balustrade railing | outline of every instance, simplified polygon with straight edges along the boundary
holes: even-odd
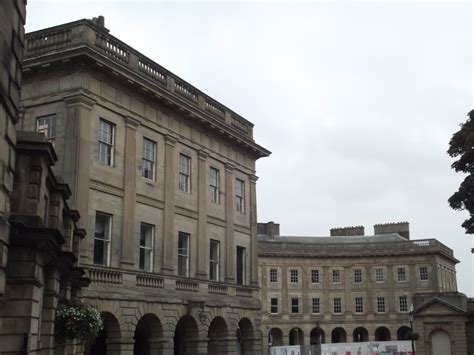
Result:
[[[164,286],[164,279],[161,277],[154,276],[148,275],[137,275],[136,278],[136,286],[138,287],[151,288],[163,288]]]
[[[176,290],[188,291],[197,292],[199,289],[199,283],[195,281],[189,280],[176,280]]]
[[[164,90],[185,100],[196,108],[211,115],[215,119],[234,128],[240,133],[252,139],[252,124],[192,86],[135,50],[106,32],[100,30],[88,20],[82,20],[53,28],[30,33],[25,36],[25,49],[24,57],[26,61],[51,50],[51,54],[56,54],[60,50],[64,50],[88,47],[103,54],[112,60],[126,67],[131,71],[150,79],[160,85]],[[228,116],[230,121],[225,121]]]
[[[236,290],[236,296],[239,297],[251,297],[252,295],[252,290],[248,288],[241,287],[237,287]]]
[[[214,294],[228,294],[228,288],[226,285],[218,284],[209,284],[208,287],[208,292]]]
[[[122,285],[122,273],[120,272],[110,270],[102,269],[88,268],[87,271],[90,279],[92,283],[95,283],[105,285]]]

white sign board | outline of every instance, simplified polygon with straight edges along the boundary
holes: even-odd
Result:
[[[328,344],[321,344],[321,355],[412,355],[411,341],[375,341],[371,342],[348,343]]]
[[[271,355],[301,355],[301,350],[300,346],[279,346],[277,347],[271,347],[270,352]]]

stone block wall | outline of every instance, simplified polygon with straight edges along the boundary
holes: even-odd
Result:
[[[15,144],[16,140],[15,125],[18,120],[20,97],[21,65],[23,52],[24,30],[26,11],[26,4],[25,0],[0,1],[0,301],[5,291],[5,270],[7,261],[9,228],[8,220],[10,205],[9,196],[12,189],[15,160]]]

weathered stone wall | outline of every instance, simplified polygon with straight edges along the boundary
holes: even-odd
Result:
[[[20,99],[21,64],[23,53],[24,29],[26,10],[26,1],[22,0],[0,1],[0,301],[5,291],[5,270],[7,262],[9,231],[8,219],[10,206],[9,195],[12,189],[15,161],[15,144],[16,140],[15,125],[18,120]]]

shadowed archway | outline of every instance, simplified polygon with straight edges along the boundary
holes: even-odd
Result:
[[[390,341],[391,339],[391,335],[389,329],[385,327],[380,327],[376,329],[375,334],[375,340],[378,341]]]
[[[368,332],[366,328],[362,327],[357,327],[359,328],[354,329],[353,336],[353,342],[367,342],[368,340]]]
[[[181,317],[177,324],[175,329],[174,340],[174,355],[191,355],[196,353],[196,348],[195,350],[196,343],[195,341],[199,336],[197,324],[193,317],[189,315],[184,315],[186,316]]]
[[[334,328],[331,334],[331,342],[334,343],[345,343],[347,340],[346,332],[343,328],[339,327],[335,328]]]
[[[88,353],[91,355],[105,355],[115,353],[120,350],[120,345],[121,333],[119,323],[116,317],[112,313],[106,312],[102,312],[101,316],[103,320],[104,328],[100,331],[98,335],[91,345]],[[112,342],[116,339],[117,343]]]
[[[150,342],[151,339],[161,339],[163,336],[163,329],[160,321],[156,315],[152,314],[146,314],[141,318],[137,324],[135,331],[134,338],[134,355],[151,355],[152,346]]]
[[[272,346],[283,346],[283,331],[279,328],[272,328],[270,331]]]
[[[218,355],[227,352],[228,340],[228,336],[229,336],[227,323],[225,322],[224,318],[218,316],[213,319],[209,327],[208,334],[208,355]]]

